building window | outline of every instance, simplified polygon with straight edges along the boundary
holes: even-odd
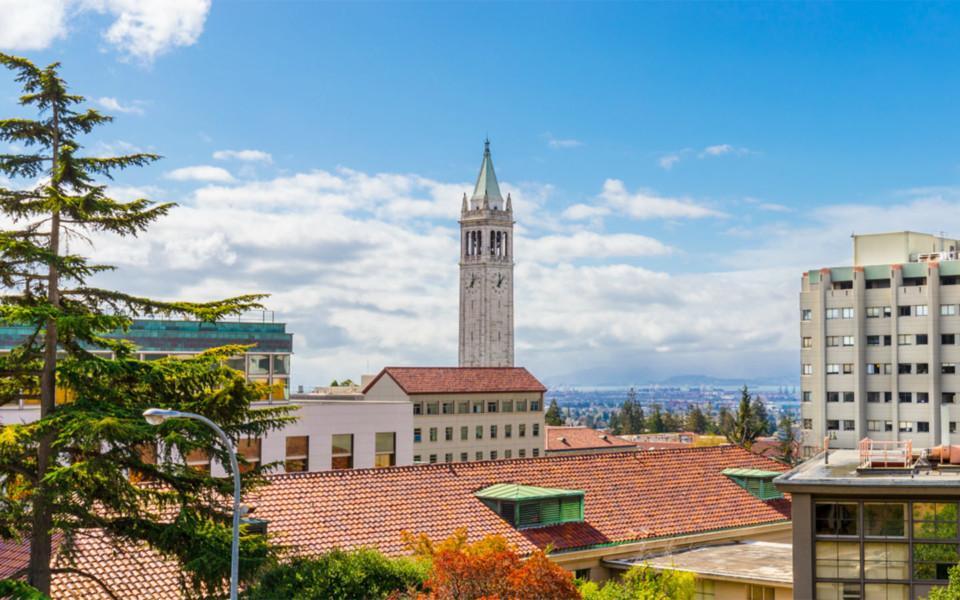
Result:
[[[539,448],[536,448],[532,449],[532,456],[535,457],[539,457]]]
[[[478,414],[483,412],[483,403],[481,402],[474,402],[472,405],[472,411],[474,414]]]
[[[353,467],[353,434],[336,434],[332,436],[332,452],[331,469],[348,469]]]
[[[893,430],[893,426],[892,421],[888,420],[887,420],[885,421],[884,422],[884,431],[887,432],[892,432]]]
[[[941,334],[941,345],[955,345],[956,335],[954,334]]]
[[[437,462],[437,454],[432,454],[430,455],[429,456],[429,463],[432,464],[436,464]]]
[[[497,451],[493,450],[494,451],[490,451],[490,460],[496,460],[498,456],[497,453]]]
[[[812,373],[812,365],[810,364],[803,364],[802,367],[802,375],[811,375]]]
[[[815,502],[815,535],[820,536],[855,536],[859,534],[859,504],[855,502]],[[859,562],[859,548],[855,553]],[[817,551],[818,560],[821,552]],[[818,564],[818,576],[822,576],[819,572]],[[854,576],[859,577],[859,572]]]
[[[807,429],[808,430],[812,429],[812,419],[807,418],[809,419],[803,419],[802,421],[802,425],[803,429]]]
[[[866,318],[879,318],[881,315],[881,307],[866,307]]]
[[[899,421],[899,432],[913,432],[913,423],[909,421]]]
[[[854,392],[843,392],[843,402],[847,403],[851,403],[855,402],[855,396]]]
[[[854,308],[843,308],[842,311],[842,318],[846,319],[853,318],[854,318]]]
[[[883,345],[886,346],[891,346],[892,342],[892,336],[890,335],[884,335],[884,341]]]
[[[837,319],[840,317],[840,313],[839,309],[833,308],[835,309],[826,309],[825,314],[826,319]]]
[[[808,391],[803,391],[802,394],[802,402],[812,402],[812,392]]]
[[[908,305],[904,306],[898,306],[898,315],[901,317],[906,317],[911,316],[911,306]]]
[[[884,369],[884,374],[892,374],[892,366],[890,363],[886,363],[883,365]]]
[[[427,403],[426,407],[428,415],[435,415],[439,413],[439,405],[435,401],[431,403]]]
[[[512,450],[508,449],[507,448],[504,452],[504,457],[505,459],[509,459],[512,458]]]
[[[460,461],[463,462],[467,462],[468,460],[468,453],[464,452],[462,452],[460,456]]]
[[[877,363],[870,363],[866,365],[867,369],[867,374],[881,374],[881,364]]]
[[[513,412],[513,400],[503,400],[501,403],[501,410],[505,413],[509,412]]]
[[[867,420],[867,430],[871,432],[877,432],[881,431],[881,421],[877,420]]]
[[[415,428],[414,431],[414,443],[418,443],[422,441],[422,430],[419,428]]]
[[[828,375],[833,374],[840,374],[840,364],[826,364],[826,372]]]
[[[929,363],[916,363],[916,374],[929,374]]]
[[[453,441],[453,431],[454,431],[453,427],[446,427],[445,430],[445,441]]]
[[[487,412],[490,413],[494,413],[498,412],[498,402],[494,401],[489,401],[487,404]]]
[[[461,426],[460,431],[460,439],[463,440],[468,440],[468,426]]]
[[[483,426],[481,425],[477,425],[479,426],[476,426],[475,434],[475,438],[479,440],[479,439],[483,439]]]
[[[854,364],[850,363],[846,363],[842,365],[842,370],[843,374],[853,374],[854,370]]]
[[[941,316],[952,316],[956,315],[956,311],[957,305],[941,305]]]
[[[927,307],[927,305],[918,305],[916,306],[915,307],[915,316],[927,316],[928,312]]]
[[[303,472],[308,471],[308,436],[287,436],[286,441],[285,468],[285,472]]]
[[[940,278],[941,284],[942,286],[949,285],[957,285],[957,278],[950,276],[945,276]]]
[[[949,433],[957,433],[957,426],[956,422],[949,422]]]
[[[867,392],[867,403],[880,403],[880,392]]]
[[[801,312],[801,319],[804,321],[808,321],[812,320],[812,310],[810,309],[803,309]]]
[[[475,454],[475,460],[479,461],[482,460],[482,453],[481,451],[477,451]]]
[[[866,341],[868,346],[880,346],[880,337],[878,334],[873,336],[867,336]]]
[[[463,401],[458,403],[458,414],[467,414],[470,412],[469,407],[470,405],[468,401]]]
[[[413,414],[416,415],[421,415],[422,413],[422,405],[419,403],[414,403],[413,406]]]
[[[956,365],[953,363],[942,363],[941,368],[941,374],[956,374]]]
[[[810,337],[803,337],[802,340],[802,348],[811,348],[812,346],[812,338]]]
[[[375,440],[375,467],[387,467],[396,465],[395,456],[395,432],[386,432],[382,433],[376,433]]]
[[[912,365],[908,363],[899,363],[898,366],[898,374],[912,374]]]
[[[448,463],[452,463],[453,461],[453,453],[446,453],[445,456],[445,462]]]
[[[508,439],[512,438],[512,425],[508,424],[507,424],[505,425],[504,426],[504,439]]]
[[[516,411],[519,412],[525,412],[526,410],[527,405],[527,401],[525,400],[517,400],[516,403]]]
[[[420,455],[415,455],[414,454],[413,459],[414,464],[418,464],[422,463],[422,456]]]
[[[526,432],[526,428],[525,424],[519,424],[518,427],[518,434],[520,438],[526,437],[525,436]]]
[[[884,393],[884,403],[892,403],[892,392],[888,391]]]
[[[442,411],[442,414],[454,414],[454,402],[444,402],[441,407]]]
[[[917,432],[920,433],[928,433],[929,431],[929,422],[922,421],[918,421],[917,424]]]
[[[826,400],[828,403],[833,402],[839,402],[839,392],[827,392],[827,400]]]
[[[697,579],[695,591],[693,598],[693,600],[715,600],[716,597],[715,592],[715,585],[714,581],[710,580]],[[589,569],[585,569],[589,573]]]
[[[749,590],[748,600],[775,600],[775,588],[766,586],[750,585]]]
[[[941,397],[941,404],[952,404],[956,402],[956,395],[951,392],[942,392]]]
[[[540,410],[539,406],[540,406],[539,400],[531,400],[530,403],[530,410],[531,412],[535,412]]]
[[[918,392],[916,395],[916,401],[919,405],[919,403],[929,403],[929,392]]]
[[[855,429],[855,421],[853,420],[844,420],[843,423],[843,430],[846,431],[854,431]]]
[[[532,423],[532,436],[535,437],[539,436],[539,425],[538,423],[534,423],[533,425]]]
[[[840,340],[839,336],[827,336],[825,339],[825,345],[828,347],[835,347],[839,346]]]
[[[912,336],[908,334],[899,334],[898,337],[898,345],[902,346],[907,345],[912,345]]]
[[[429,430],[429,436],[430,442],[434,442],[438,441],[438,428],[432,426]]]
[[[525,458],[526,454],[526,450],[524,449],[519,449],[518,452],[518,456],[521,458]]]
[[[491,425],[490,428],[490,439],[496,439],[497,437],[497,425]]]
[[[917,334],[916,337],[916,344],[919,345],[927,345],[928,343],[928,334]]]
[[[830,431],[835,431],[839,430],[839,420],[827,420],[827,430]]]
[[[199,471],[210,473],[211,461],[210,455],[201,449],[195,449],[187,453],[184,458],[186,466]]]
[[[912,403],[912,392],[898,392],[898,403]]]

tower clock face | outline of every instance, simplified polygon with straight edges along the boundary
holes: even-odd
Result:
[[[493,291],[497,293],[502,293],[506,292],[509,286],[509,276],[505,273],[493,273],[490,280]]]

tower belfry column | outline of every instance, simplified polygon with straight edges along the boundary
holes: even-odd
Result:
[[[473,194],[468,198],[464,195],[461,209],[460,286],[459,367],[514,367],[513,310],[513,226],[512,203],[509,194],[505,202],[501,195],[487,139],[480,171]]]

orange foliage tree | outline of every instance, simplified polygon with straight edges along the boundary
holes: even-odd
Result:
[[[572,574],[558,566],[539,550],[524,559],[517,550],[516,546],[509,543],[501,536],[489,536],[471,544],[467,542],[466,528],[461,528],[441,543],[435,544],[424,534],[416,536],[403,531],[404,543],[415,556],[432,559],[431,579],[426,584],[427,591],[417,596],[415,600],[571,600],[581,598]]]

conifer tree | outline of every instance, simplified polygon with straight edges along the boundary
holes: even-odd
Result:
[[[549,426],[560,426],[564,425],[565,421],[563,417],[559,406],[555,398],[553,398],[549,407],[545,415],[545,423]]]
[[[110,539],[135,544],[148,543],[165,557],[178,560],[185,573],[184,587],[211,597],[218,596],[229,570],[231,512],[232,480],[218,480],[173,460],[196,450],[208,450],[223,464],[229,451],[217,445],[215,433],[198,422],[173,419],[156,428],[143,421],[142,410],[153,406],[203,414],[218,423],[231,438],[258,437],[287,423],[286,408],[250,409],[250,402],[263,397],[265,388],[246,384],[242,376],[221,363],[246,348],[234,346],[202,354],[192,360],[135,361],[129,345],[106,337],[110,332],[127,330],[134,316],[182,316],[210,322],[258,307],[261,296],[246,296],[207,303],[163,302],[88,286],[93,276],[112,267],[94,264],[69,250],[68,241],[86,241],[93,232],[135,237],[174,206],[141,199],[123,203],[109,197],[103,180],[128,167],[147,165],[160,157],[148,153],[102,159],[82,155],[80,137],[113,119],[81,106],[85,98],[70,94],[56,63],[41,69],[26,59],[0,54],[0,64],[12,70],[23,89],[20,104],[38,111],[37,119],[0,119],[0,140],[35,153],[0,154],[0,173],[25,185],[15,189],[0,188],[0,212],[6,229],[0,230],[0,319],[4,324],[24,326],[30,332],[22,344],[0,358],[0,405],[28,398],[39,398],[40,420],[25,424],[6,424],[0,432],[0,538],[30,542],[27,582],[42,593],[50,594],[54,533],[68,550],[77,534],[94,528]],[[267,555],[265,543],[250,537],[243,544],[247,562]],[[263,465],[244,473],[244,486],[249,489],[258,484]],[[155,481],[155,486],[134,486],[129,478],[139,476]],[[114,353],[111,360],[89,351],[102,348]]]
[[[757,419],[756,405],[753,401],[753,396],[749,392],[748,388],[745,384],[741,391],[742,395],[739,407],[735,414],[725,422],[723,432],[730,442],[749,449],[761,434],[766,423],[760,424]]]
[[[694,405],[688,412],[685,421],[685,429],[693,433],[702,434],[706,432],[708,427],[708,423],[705,414],[698,405]]]

